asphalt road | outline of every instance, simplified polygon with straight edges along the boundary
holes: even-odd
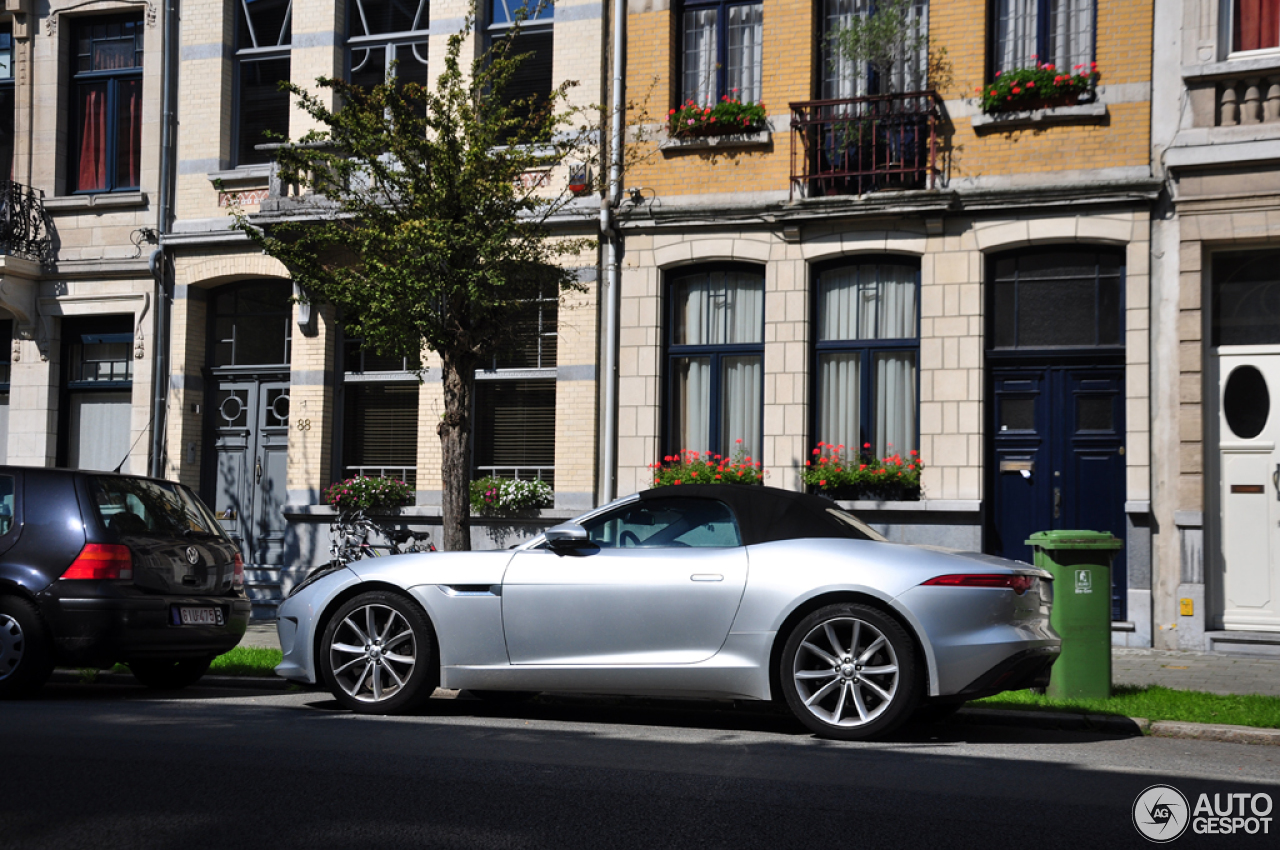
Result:
[[[695,848],[1149,847],[1131,823],[1132,802],[1149,785],[1168,782],[1194,802],[1197,794],[1264,793],[1280,804],[1280,748],[961,724],[919,727],[873,745],[815,740],[790,718],[761,712],[631,701],[570,701],[499,706],[474,701],[435,699],[413,718],[360,717],[340,710],[325,693],[194,689],[164,700],[134,686],[52,684],[36,700],[0,704],[0,849],[25,848],[308,848]],[[1182,836],[1170,846],[1276,847],[1274,822],[1269,835]]]

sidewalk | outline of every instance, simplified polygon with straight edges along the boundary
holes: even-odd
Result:
[[[1119,685],[1159,685],[1175,689],[1204,691],[1221,694],[1257,694],[1280,696],[1280,659],[1211,653],[1179,652],[1149,649],[1116,647],[1112,649],[1113,683]],[[250,627],[241,645],[279,649],[274,623],[261,625],[254,623]]]

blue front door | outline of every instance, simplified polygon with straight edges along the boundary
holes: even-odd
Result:
[[[990,553],[1031,562],[1032,550],[1024,541],[1035,531],[1059,529],[1103,530],[1125,540],[1124,373],[1122,366],[993,365],[990,375],[988,491],[991,495],[984,548]],[[1126,553],[1122,549],[1113,561],[1113,619],[1125,619]]]

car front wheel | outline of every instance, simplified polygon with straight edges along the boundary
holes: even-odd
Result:
[[[39,688],[49,677],[53,668],[51,647],[47,632],[35,608],[27,600],[11,596],[0,596],[0,699],[24,696]]]
[[[847,603],[828,606],[809,614],[792,630],[782,653],[780,674],[784,695],[792,712],[805,725],[820,736],[845,740],[860,740],[887,733],[909,718],[917,703],[919,690],[913,641],[897,621],[871,606]]]
[[[410,601],[396,594],[383,591],[371,591],[353,598],[338,609],[325,628],[320,649],[321,672],[335,698],[348,709],[363,713],[388,714],[406,711],[429,697],[434,690],[438,679],[432,633],[424,613]]]

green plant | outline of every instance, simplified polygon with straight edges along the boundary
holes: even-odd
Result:
[[[1118,685],[1113,688],[1113,695],[1107,699],[1056,699],[1029,691],[1006,692],[971,703],[974,707],[1006,709],[1056,711],[1066,710],[1112,714],[1156,720],[1168,720],[1274,728],[1280,728],[1280,697],[1262,695],[1214,694],[1204,692],[1177,690],[1159,686]]]
[[[677,108],[670,110],[668,124],[668,135],[678,138],[730,134],[752,131],[763,126],[766,116],[765,105],[761,102],[743,102],[725,95],[715,106],[703,107],[690,100]]]
[[[683,450],[675,455],[665,456],[662,462],[651,464],[654,487],[687,484],[735,484],[754,485],[763,483],[764,475],[761,462],[754,462],[747,454],[742,440],[738,439],[734,455],[730,458],[708,452],[700,453],[694,450]]]
[[[415,494],[413,488],[405,482],[393,478],[356,476],[333,484],[327,489],[324,496],[326,504],[337,510],[364,510],[393,509],[413,504]]]
[[[1094,61],[1087,70],[1084,65],[1076,65],[1072,73],[1065,73],[1049,63],[1040,64],[1033,68],[1021,68],[997,73],[995,79],[989,84],[975,89],[983,111],[987,113],[1022,110],[1077,102],[1081,95],[1093,90],[1100,76]]]
[[[896,453],[880,459],[872,455],[870,443],[864,444],[861,453],[846,454],[846,446],[819,442],[801,473],[802,481],[811,488],[837,497],[885,499],[919,498],[921,472],[924,466],[916,450],[911,450],[905,458]]]
[[[274,668],[282,662],[282,652],[277,649],[258,647],[238,646],[213,660],[208,672],[213,675],[246,676],[255,676],[268,677],[274,675]]]
[[[541,480],[528,481],[487,477],[470,482],[470,502],[472,510],[481,514],[491,514],[513,510],[551,507],[554,502],[554,494],[550,486]]]

